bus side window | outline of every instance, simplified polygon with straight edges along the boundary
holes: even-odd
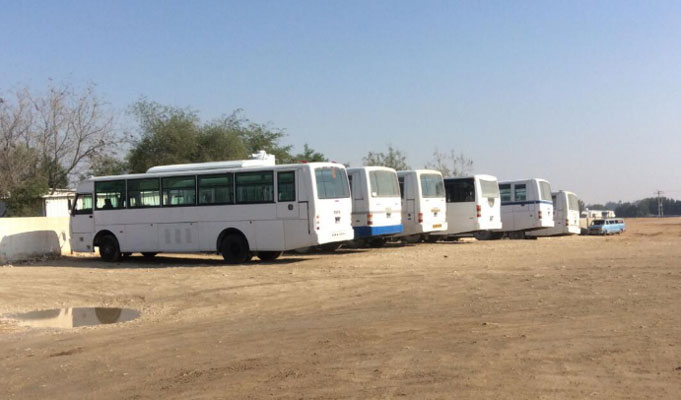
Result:
[[[181,176],[179,177],[168,177],[162,178],[163,206],[171,206],[194,205],[196,201],[196,191],[195,176]]]
[[[401,196],[404,200],[405,196],[404,177],[398,177],[398,182],[401,195]]]
[[[118,181],[101,181],[95,182],[95,210],[102,210],[121,209],[125,207],[126,187],[126,183],[123,179]]]
[[[499,187],[500,195],[500,199],[502,203],[505,202],[510,202],[511,200],[511,191],[510,184],[500,184]]]
[[[514,201],[518,202],[519,201],[525,201],[527,200],[527,196],[526,185],[524,184],[516,184],[514,188]]]
[[[273,171],[258,171],[254,172],[248,172],[238,173],[235,175],[236,191],[236,204],[261,203],[270,203],[274,202],[274,192]]]
[[[198,198],[199,204],[232,204],[234,200],[233,174],[227,173],[228,174],[210,175],[202,175],[198,176],[198,184],[199,194]]]
[[[278,202],[290,202],[296,200],[295,185],[295,171],[288,171],[286,172],[277,172],[278,196]]]
[[[73,215],[77,215],[92,214],[93,210],[92,201],[92,194],[78,194],[76,198],[72,213]]]

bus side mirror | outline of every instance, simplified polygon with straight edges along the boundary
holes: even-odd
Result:
[[[72,209],[72,203],[71,199],[66,200],[68,201],[68,208],[70,212]]]

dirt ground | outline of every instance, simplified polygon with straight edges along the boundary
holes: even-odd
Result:
[[[112,306],[139,309],[143,315],[133,322],[65,330],[25,328],[7,319],[0,319],[0,399],[78,399],[349,398],[488,399],[681,398],[681,218],[627,220],[628,232],[618,237],[567,237],[520,241],[438,243],[388,247],[376,250],[341,250],[336,254],[289,255],[275,262],[232,267],[223,265],[217,256],[160,256],[151,261],[138,257],[113,265],[88,257],[72,257],[0,268],[0,314],[74,306]]]

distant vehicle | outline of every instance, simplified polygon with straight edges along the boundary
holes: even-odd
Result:
[[[614,211],[610,210],[589,210],[587,209],[581,213],[582,218],[615,218],[616,216]]]
[[[218,252],[229,263],[244,263],[254,255],[263,260],[276,259],[283,251],[349,240],[353,238],[350,191],[345,166],[333,163],[274,165],[274,157],[261,155],[250,160],[154,167],[145,173],[91,178],[79,183],[70,222],[71,247],[74,251],[93,252],[97,247],[102,258],[113,262],[135,251],[152,258],[157,252]]]
[[[553,213],[553,206],[550,183],[543,179],[534,178],[529,179],[499,182],[499,186],[501,201],[501,211],[502,227],[500,231],[513,240],[526,238],[526,232],[544,228],[550,228],[554,226]]]
[[[356,242],[361,241],[373,246],[381,246],[385,244],[387,236],[402,233],[403,229],[401,217],[402,209],[399,184],[396,171],[391,168],[376,166],[353,167],[347,170],[350,183],[352,198],[352,223],[354,231],[354,238]]]
[[[580,225],[580,218],[578,198],[574,193],[562,190],[557,192],[552,193],[552,197],[554,208],[554,227],[528,232],[527,236],[554,236],[579,234],[581,230]]]
[[[402,218],[403,232],[397,236],[413,239],[426,239],[429,233],[447,231],[446,210],[446,197],[442,175],[438,170],[419,170],[397,171],[402,201]]]
[[[490,239],[494,233],[490,230],[498,230],[502,228],[500,195],[498,182],[496,177],[489,175],[482,175],[478,174],[470,177],[452,178],[444,178],[446,197],[447,231],[433,233],[432,236],[442,235],[442,237],[474,236],[479,239]]]
[[[588,228],[588,234],[593,235],[606,235],[619,234],[625,232],[625,223],[623,219],[609,218],[607,219],[598,219],[594,220]]]

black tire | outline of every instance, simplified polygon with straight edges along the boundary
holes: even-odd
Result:
[[[508,238],[512,240],[522,240],[526,238],[525,232],[523,231],[515,231],[511,232],[508,232]]]
[[[435,243],[440,240],[440,236],[434,235],[428,235],[424,237],[424,242],[429,243]]]
[[[493,240],[497,239],[497,238],[494,232],[486,231],[479,231],[474,233],[474,237],[478,240],[480,241]]]
[[[278,258],[282,255],[283,251],[259,251],[261,252],[257,252],[256,256],[261,260],[264,261],[272,261]]]
[[[330,243],[327,243],[320,246],[322,250],[326,251],[327,252],[333,252],[340,248],[342,244],[342,242],[334,242]]]
[[[379,237],[380,238],[373,238],[368,241],[368,245],[373,248],[381,248],[385,246],[387,242],[387,240],[388,239]]]
[[[229,264],[241,264],[250,260],[252,256],[246,239],[241,235],[234,233],[225,236],[222,241],[220,247],[220,251],[225,261]]]
[[[119,245],[117,239],[112,235],[104,235],[99,241],[99,248],[100,256],[104,261],[111,262],[115,262],[120,260],[121,256]]]
[[[143,257],[149,259],[153,258],[159,253],[155,252],[142,252]]]

